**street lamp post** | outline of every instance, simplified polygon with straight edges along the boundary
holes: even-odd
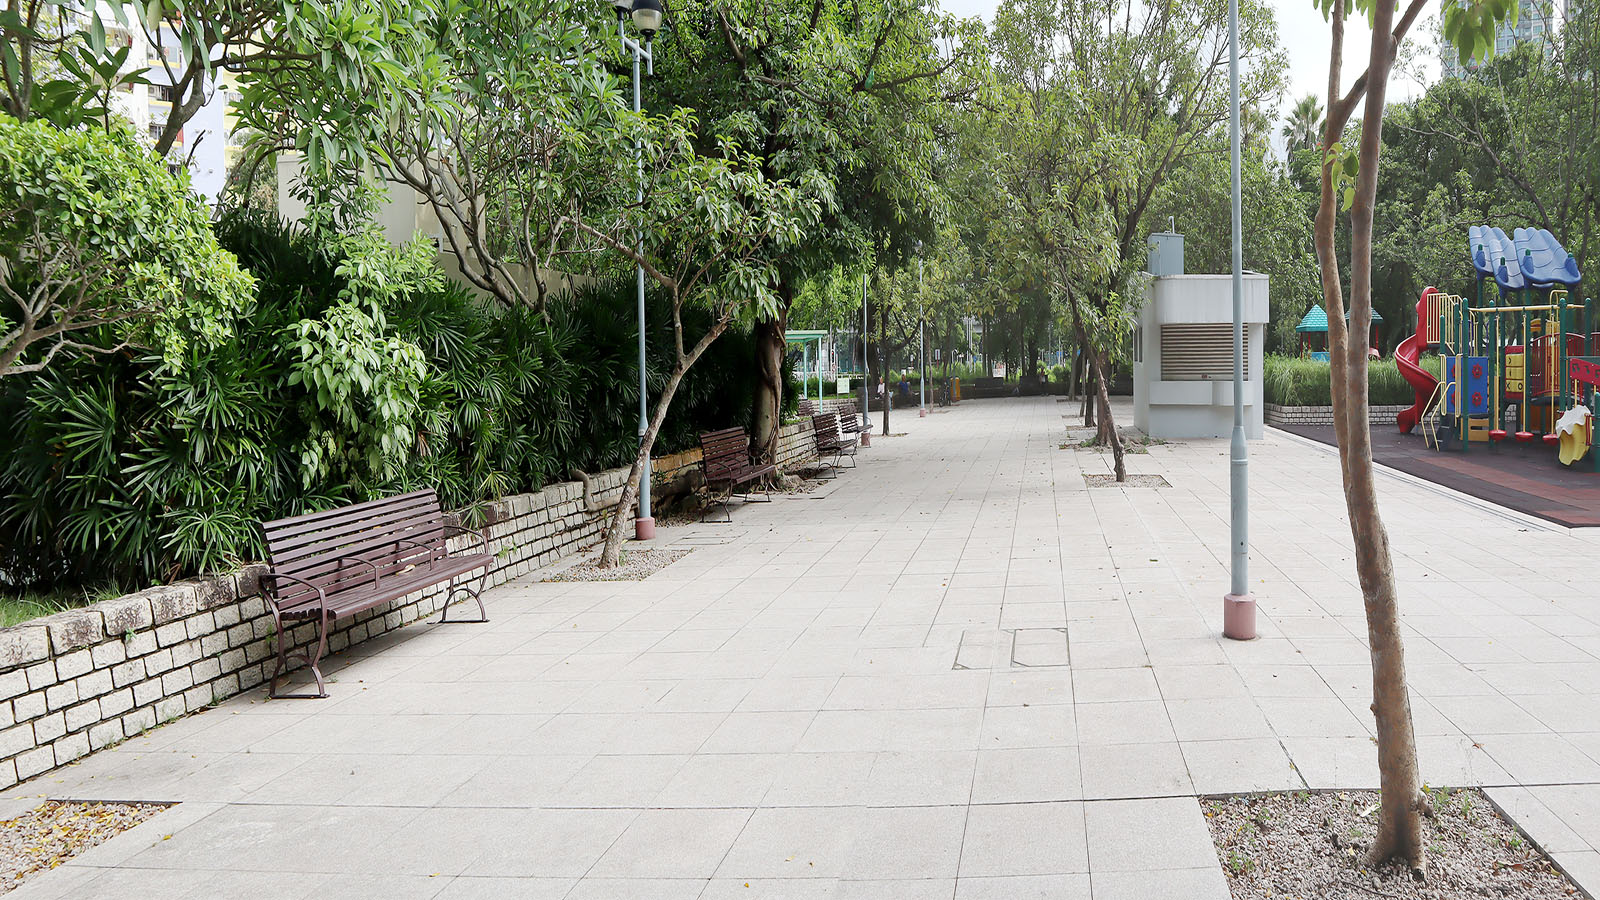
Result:
[[[863,371],[862,376],[862,402],[861,406],[863,427],[860,433],[860,447],[870,447],[870,370],[868,354],[868,292],[869,274],[863,271],[862,282],[862,302],[863,326],[861,334]]]
[[[916,245],[918,256],[919,290],[918,294],[919,304],[919,349],[918,353],[919,375],[919,417],[927,416],[926,399],[926,346],[925,342],[923,261],[921,253],[922,244],[919,240]]]
[[[1225,596],[1223,634],[1230,639],[1249,640],[1257,637],[1255,604],[1249,593],[1248,572],[1248,455],[1243,418],[1244,360],[1242,281],[1242,227],[1240,101],[1238,0],[1229,0],[1231,205],[1232,297],[1234,366],[1233,375],[1233,424],[1230,447],[1230,513],[1231,581],[1229,594]]]
[[[633,52],[633,109],[636,114],[641,113],[641,61],[645,66],[646,74],[653,74],[653,36],[661,27],[663,16],[662,0],[612,0],[616,15],[619,40],[623,48]],[[648,430],[646,347],[645,274],[641,260],[636,266],[638,335],[639,414],[638,435],[641,448]],[[655,537],[655,522],[651,512],[651,461],[647,459],[641,470],[636,528],[636,540],[649,540]],[[636,174],[638,179],[637,202],[643,204],[643,170],[642,147],[636,138],[635,149]],[[644,40],[643,44],[629,38],[624,31],[624,20],[630,17]],[[643,255],[642,232],[635,230],[636,251],[641,259]]]

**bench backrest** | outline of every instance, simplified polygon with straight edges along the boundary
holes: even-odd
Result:
[[[840,443],[842,439],[840,420],[837,413],[825,413],[812,416],[813,429],[819,446],[827,446]]]
[[[749,439],[742,426],[700,434],[702,465],[708,475],[723,474],[740,471],[749,465]]]
[[[330,599],[341,592],[366,589],[371,587],[375,568],[379,580],[445,554],[446,524],[436,493],[429,489],[391,497],[262,523],[271,571],[316,583]],[[297,582],[267,578],[263,583],[282,607],[314,598],[315,591]]]
[[[801,399],[797,405],[797,411],[800,416],[812,416],[816,414],[817,408],[814,401],[807,399]]]

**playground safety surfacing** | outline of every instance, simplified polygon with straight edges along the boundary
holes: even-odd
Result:
[[[1401,434],[1392,422],[1371,427],[1373,458],[1378,463],[1471,496],[1567,527],[1600,526],[1600,477],[1586,458],[1570,469],[1557,462],[1555,449],[1540,442],[1527,445],[1505,442],[1493,448],[1475,444],[1469,452],[1431,450],[1419,434]],[[1330,426],[1282,426],[1282,430],[1332,446],[1336,445],[1334,429]]]

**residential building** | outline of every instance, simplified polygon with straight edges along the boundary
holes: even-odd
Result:
[[[1514,25],[1503,25],[1496,36],[1494,51],[1496,56],[1509,52],[1520,44],[1534,44],[1540,52],[1549,52],[1555,39],[1555,11],[1554,0],[1520,0],[1518,18]],[[1458,78],[1477,68],[1483,62],[1474,58],[1463,66],[1453,45],[1441,35],[1441,60],[1443,77]],[[1442,0],[1442,4],[1448,4],[1454,0]]]

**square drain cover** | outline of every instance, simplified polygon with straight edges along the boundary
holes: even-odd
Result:
[[[989,670],[1015,668],[1061,667],[1070,665],[1066,628],[1025,628],[1020,629],[976,630],[964,631],[957,650],[953,668],[959,670]]]

